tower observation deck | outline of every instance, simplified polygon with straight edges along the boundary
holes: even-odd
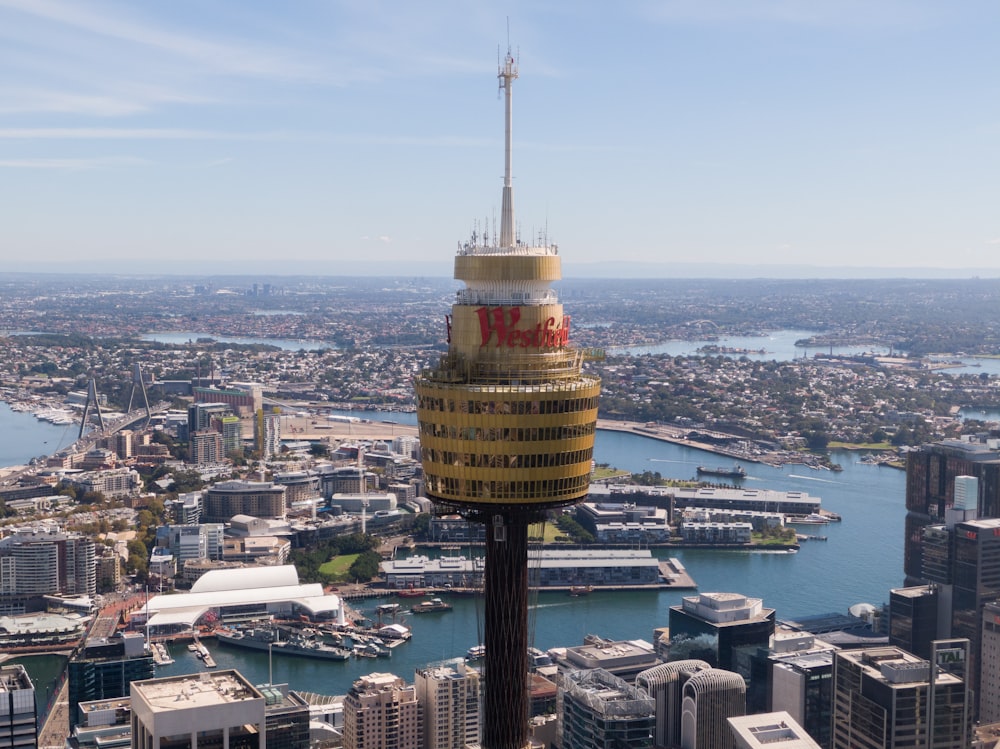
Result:
[[[531,247],[515,237],[511,169],[512,81],[518,77],[517,63],[509,50],[499,67],[500,90],[505,94],[505,169],[500,237],[474,235],[458,248],[454,277],[464,283],[446,320],[449,348],[436,367],[422,372],[416,379],[417,411],[426,493],[437,505],[458,511],[487,527],[484,624],[485,666],[482,745],[488,749],[521,749],[526,745],[528,721],[527,525],[544,518],[545,510],[578,502],[588,493],[601,379],[582,371],[583,354],[570,345],[570,315],[566,315],[551,284],[562,277],[558,248],[546,241]]]

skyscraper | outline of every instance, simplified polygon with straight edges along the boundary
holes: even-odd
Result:
[[[762,606],[762,599],[746,597],[740,594],[709,592],[683,598],[681,605],[670,607],[669,624],[671,638],[670,659],[700,658],[717,668],[736,671],[750,680],[750,659],[758,648],[767,648],[775,627],[774,610]]]
[[[654,702],[644,691],[601,669],[574,671],[567,675],[560,690],[562,706],[562,738],[560,743],[561,749],[611,749],[615,747],[628,747],[632,749],[642,749],[652,746],[652,731],[655,720]]]
[[[925,659],[930,657],[930,646],[932,641],[938,638],[939,602],[939,591],[936,585],[923,585],[904,588],[891,589],[890,594],[889,625],[889,643]]]
[[[929,749],[965,749],[969,746],[970,716],[967,685],[965,679],[940,667],[946,653],[954,652],[955,661],[962,662],[968,643],[949,642],[945,648],[936,648],[936,661],[930,662],[893,646],[836,652],[834,663],[834,749],[890,749],[919,746]]]
[[[460,662],[453,666],[439,665],[418,669],[415,673],[415,687],[423,718],[423,740],[422,749],[463,749],[470,744],[478,744],[480,739],[480,718],[481,680],[479,672]]]
[[[907,455],[905,540],[904,544],[904,570],[908,587],[927,581],[922,572],[923,527],[944,522],[947,510],[956,506],[956,478],[961,476],[976,477],[975,496],[971,496],[973,489],[968,482],[960,482],[961,501],[966,510],[975,512],[977,517],[986,518],[1000,517],[1000,439],[978,439],[971,435],[958,439],[949,439],[925,445]]]
[[[559,250],[545,238],[537,246],[515,237],[511,168],[512,83],[518,76],[518,65],[509,50],[498,70],[500,88],[505,94],[505,171],[499,237],[477,232],[457,250],[454,277],[464,283],[446,320],[449,349],[437,366],[416,377],[417,409],[426,495],[437,504],[464,513],[469,520],[487,525],[484,606],[485,665],[483,743],[487,749],[521,749],[528,737],[527,525],[543,519],[546,509],[574,503],[585,497],[589,486],[600,384],[599,378],[582,372],[583,354],[569,346],[570,321],[550,284],[561,277]]]
[[[685,683],[682,690],[681,745],[684,749],[732,749],[735,745],[735,739],[727,721],[731,718],[746,715],[746,684],[740,675],[727,670],[711,668],[694,673]]]
[[[636,686],[646,692],[654,702],[655,722],[653,737],[653,745],[657,747],[675,746],[680,743],[681,720],[683,697],[683,686],[694,674],[711,668],[710,664],[701,660],[680,660],[659,665],[641,672],[636,678]]]

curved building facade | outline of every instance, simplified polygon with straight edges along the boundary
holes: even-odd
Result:
[[[459,245],[454,277],[464,283],[446,319],[448,350],[436,367],[420,373],[415,382],[420,443],[426,495],[438,504],[486,524],[486,547],[484,639],[486,650],[483,720],[483,747],[521,749],[527,740],[528,703],[527,676],[527,528],[530,523],[543,518],[545,509],[579,502],[588,493],[601,379],[582,371],[583,353],[570,346],[570,322],[551,284],[562,277],[558,248],[545,239],[536,245],[519,241],[514,232],[511,162],[511,85],[518,74],[516,62],[508,50],[497,75],[506,101],[505,170],[500,233],[493,237],[475,232],[469,242]]]

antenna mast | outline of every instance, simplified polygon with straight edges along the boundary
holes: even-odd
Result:
[[[508,50],[498,71],[499,91],[504,92],[505,102],[505,169],[502,199],[502,206],[501,227],[499,247],[504,248],[514,247],[514,218],[512,188],[512,81],[518,77],[518,64],[513,56],[508,40]]]

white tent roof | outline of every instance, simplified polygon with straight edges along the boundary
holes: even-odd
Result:
[[[198,579],[191,588],[192,593],[198,593],[220,591],[230,591],[238,589],[254,589],[281,586],[294,586],[300,583],[295,565],[282,565],[280,566],[269,566],[211,570]]]
[[[297,572],[293,564],[274,567],[254,567],[210,571],[197,580],[190,593],[153,596],[146,605],[149,615],[147,626],[186,624],[191,626],[210,609],[252,604],[271,604],[295,602],[313,614],[328,612],[339,612],[342,606],[340,596],[325,595],[321,583],[299,584]]]

